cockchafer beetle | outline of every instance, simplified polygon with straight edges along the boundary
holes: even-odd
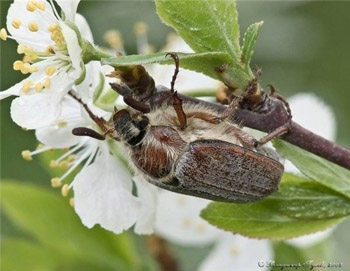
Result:
[[[119,110],[115,109],[112,120],[108,122],[94,115],[85,103],[71,92],[71,96],[81,103],[90,116],[103,132],[103,135],[89,128],[81,127],[73,129],[73,134],[80,136],[89,136],[103,141],[108,136],[122,143],[127,152],[130,159],[130,166],[135,170],[136,174],[142,175],[147,181],[161,188],[175,192],[223,202],[251,202],[264,198],[277,190],[285,167],[278,161],[278,156],[272,149],[262,146],[271,139],[285,132],[285,128],[278,129],[258,141],[242,130],[240,126],[232,121],[232,116],[238,100],[234,100],[226,110],[220,114],[213,109],[202,104],[197,104],[189,102],[183,103],[174,89],[174,85],[179,69],[179,61],[176,54],[169,54],[175,61],[176,67],[171,83],[169,99],[173,102],[154,107],[134,99],[130,96],[124,97],[130,107],[126,109]]]

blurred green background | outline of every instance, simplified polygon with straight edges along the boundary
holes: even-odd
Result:
[[[2,250],[2,264],[10,269],[5,271],[26,270],[154,270],[156,266],[144,247],[144,237],[133,236],[132,232],[116,237],[96,227],[92,232],[83,227],[68,205],[68,200],[59,197],[59,192],[50,188],[50,172],[36,159],[30,163],[23,161],[20,154],[23,149],[34,149],[37,144],[33,132],[26,132],[12,122],[10,116],[11,97],[1,102],[1,180],[17,180],[16,185],[6,185],[2,188],[9,193],[3,198],[10,202],[14,201],[13,205],[5,205],[1,221],[2,245],[6,250]],[[262,20],[265,22],[259,35],[255,56],[252,62],[263,69],[262,85],[273,84],[286,97],[299,92],[309,92],[314,93],[328,103],[334,110],[337,120],[337,143],[350,147],[350,93],[348,83],[350,76],[349,62],[350,58],[350,16],[350,2],[286,1],[238,1],[240,27],[244,31],[251,23]],[[159,50],[165,43],[167,34],[172,30],[161,23],[155,12],[154,2],[149,1],[82,1],[78,9],[87,19],[92,29],[96,44],[104,46],[103,33],[111,28],[118,29],[123,35],[127,54],[136,53],[136,40],[133,31],[134,24],[140,20],[149,24],[149,42]],[[350,261],[347,255],[350,249],[349,221],[344,221],[336,230],[330,240],[308,251],[301,251],[281,243],[275,243],[277,258],[284,262],[295,262],[317,257],[323,260],[342,261],[347,267],[341,270],[350,270]],[[22,79],[20,73],[13,71],[12,64],[18,57],[16,50],[16,43],[12,41],[1,42],[1,91],[6,89]],[[173,245],[172,248],[183,264],[183,271],[194,270],[197,265],[207,252],[208,248],[194,250]],[[5,27],[7,10],[11,2],[1,0],[1,27]],[[33,190],[29,184],[39,185],[43,190]],[[64,257],[65,261],[58,266],[58,257]],[[31,208],[39,208],[41,212],[31,212]],[[97,246],[101,253],[93,254]],[[70,240],[65,248],[63,240]],[[20,259],[9,263],[9,258]],[[51,190],[47,197],[44,189]],[[26,269],[19,268],[19,263],[23,265]],[[19,190],[23,185],[23,192]]]

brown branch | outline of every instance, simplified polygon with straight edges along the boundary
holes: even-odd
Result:
[[[289,132],[282,137],[282,139],[292,144],[317,155],[343,167],[350,170],[350,150],[344,148],[320,136],[313,133],[294,122],[292,122]],[[269,97],[270,99],[264,108],[259,109],[256,111],[252,111],[245,109],[237,109],[235,112],[235,118],[243,122],[244,126],[266,132],[270,132],[282,125],[287,121],[288,117],[287,111],[280,100]],[[209,103],[198,99],[182,95],[178,95],[184,102],[188,102],[196,104],[200,103],[216,110],[220,113],[224,111],[226,107],[220,104]],[[167,102],[170,95],[169,91],[154,93],[149,99],[149,101],[152,107],[156,107],[165,102]]]
[[[179,270],[178,265],[176,260],[172,254],[166,243],[166,241],[157,235],[153,234],[153,235],[147,237],[146,242],[147,240],[147,246],[153,256],[157,261],[159,264],[162,271],[175,271]]]

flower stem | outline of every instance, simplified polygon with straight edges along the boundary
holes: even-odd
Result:
[[[158,262],[162,271],[175,271],[179,270],[177,261],[176,260],[170,249],[168,247],[165,240],[159,236],[154,234],[152,235],[147,237],[146,242],[147,242],[147,246],[149,250],[153,256]]]

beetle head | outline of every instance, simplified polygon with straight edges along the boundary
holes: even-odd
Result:
[[[147,130],[149,126],[149,120],[146,116],[142,115],[133,118],[130,114],[125,108],[114,113],[113,118],[113,124],[119,140],[124,141],[133,146],[138,144],[142,140],[146,134]]]

